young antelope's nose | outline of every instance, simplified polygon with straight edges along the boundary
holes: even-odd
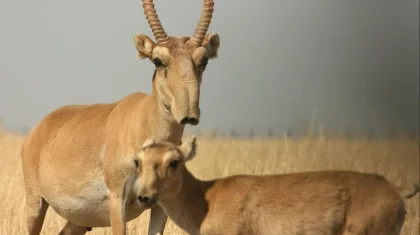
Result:
[[[138,196],[138,200],[142,203],[145,204],[149,204],[154,202],[155,201],[155,197],[151,197],[146,195],[140,195],[142,196]]]

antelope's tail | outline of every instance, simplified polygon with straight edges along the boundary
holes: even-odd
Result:
[[[420,183],[416,183],[411,187],[413,188],[403,190],[401,193],[401,195],[403,198],[404,199],[408,199],[413,197],[418,193],[420,192]]]

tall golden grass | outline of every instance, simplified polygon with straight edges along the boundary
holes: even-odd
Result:
[[[331,137],[316,138],[290,139],[286,138],[258,139],[253,140],[221,138],[212,139],[201,137],[198,141],[199,146],[198,155],[194,160],[186,165],[198,178],[207,179],[241,173],[258,174],[295,172],[300,171],[328,169],[356,170],[364,172],[376,172],[384,175],[392,182],[403,187],[408,187],[419,180],[419,139],[399,137],[398,138],[378,140],[365,138],[352,140],[329,136]],[[24,137],[16,134],[7,133],[0,133],[0,176],[1,180],[0,189],[0,234],[27,234],[24,213],[24,194],[20,156],[20,147]],[[402,234],[407,235],[419,235],[419,195],[409,200],[407,204],[408,215]],[[60,217],[50,208],[45,219],[42,234],[58,234],[64,224],[64,220]],[[138,218],[128,223],[129,234],[146,234],[149,214],[148,210]],[[186,234],[169,220],[166,230],[167,234]],[[96,228],[87,234],[111,234],[110,228]]]

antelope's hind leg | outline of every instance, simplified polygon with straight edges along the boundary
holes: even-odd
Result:
[[[42,229],[46,213],[49,206],[45,199],[41,195],[37,193],[40,190],[33,190],[32,188],[26,187],[25,193],[26,195],[25,207],[27,227],[28,233],[30,235],[39,235]]]
[[[58,235],[84,235],[86,232],[91,231],[91,228],[82,227],[75,225],[68,221]]]

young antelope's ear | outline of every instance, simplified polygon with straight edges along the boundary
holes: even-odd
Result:
[[[202,46],[205,47],[208,53],[209,58],[211,59],[216,58],[218,54],[217,54],[220,44],[220,39],[218,34],[216,33],[210,33],[212,34],[207,34],[204,40],[203,41]]]
[[[144,142],[142,146],[142,150],[143,149],[152,145],[156,142],[155,141],[152,137],[148,137],[150,138],[147,138]]]
[[[188,161],[195,157],[197,148],[196,140],[196,136],[194,135],[192,135],[189,139],[184,142],[180,147],[181,152],[183,153],[184,159],[186,161]]]
[[[138,51],[136,57],[142,59],[150,57],[152,54],[153,49],[155,46],[156,44],[146,35],[144,34],[134,35],[134,43],[137,50]]]

